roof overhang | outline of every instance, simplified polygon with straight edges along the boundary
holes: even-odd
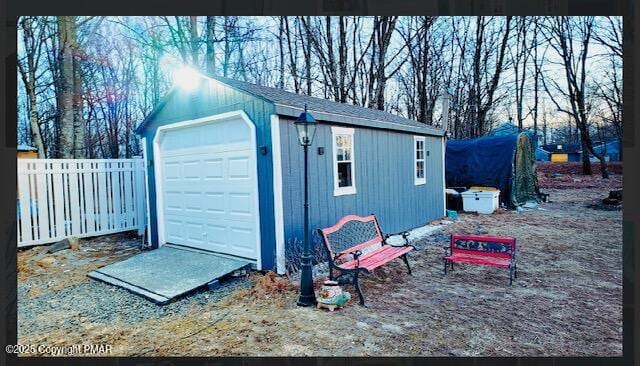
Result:
[[[445,131],[443,129],[435,128],[425,125],[424,127],[412,126],[387,121],[383,121],[360,117],[316,111],[309,109],[308,110],[316,120],[325,121],[364,127],[399,131],[434,136],[444,136]],[[304,111],[304,108],[293,106],[274,103],[276,114],[296,118]]]

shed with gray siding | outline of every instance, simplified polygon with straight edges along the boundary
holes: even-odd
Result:
[[[198,87],[189,91],[175,86],[136,130],[142,138],[144,155],[147,162],[148,210],[148,237],[153,247],[172,243],[249,259],[260,269],[275,269],[283,273],[285,244],[302,238],[303,198],[303,154],[293,122],[306,106],[319,123],[309,157],[310,179],[310,223],[312,228],[330,226],[346,214],[376,214],[383,230],[393,232],[414,228],[444,215],[444,134],[442,130],[383,111],[344,104],[215,76],[201,75]]]

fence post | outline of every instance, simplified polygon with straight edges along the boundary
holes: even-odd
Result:
[[[136,221],[138,228],[138,235],[143,235],[147,225],[146,218],[146,205],[148,204],[146,201],[146,194],[145,167],[145,162],[143,158],[139,157],[134,159],[135,179],[136,208]]]

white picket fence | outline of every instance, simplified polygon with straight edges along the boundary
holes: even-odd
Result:
[[[69,237],[84,237],[102,235],[137,229],[140,235],[144,230],[146,214],[145,199],[145,166],[142,158],[132,159],[18,159],[17,183],[18,195],[17,219],[18,227],[18,247],[50,243]]]

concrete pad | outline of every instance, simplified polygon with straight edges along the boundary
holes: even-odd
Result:
[[[179,296],[206,285],[234,271],[251,265],[248,261],[224,256],[206,252],[171,246],[164,246],[158,249],[136,255],[125,260],[108,265],[88,274],[90,278],[102,281],[128,290],[160,304],[165,304]]]

